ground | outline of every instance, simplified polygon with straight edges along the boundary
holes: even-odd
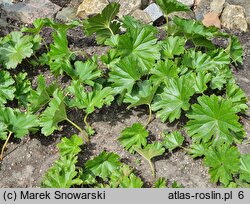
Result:
[[[12,139],[9,144],[3,160],[0,164],[0,187],[39,187],[41,182],[42,177],[46,171],[54,162],[59,156],[56,144],[59,143],[61,137],[65,136],[69,137],[73,134],[78,133],[74,128],[66,123],[61,123],[63,131],[57,132],[48,137],[38,134],[28,136],[20,140],[16,140]],[[145,182],[147,187],[151,186],[153,181],[148,163],[142,159],[137,155],[132,155],[122,148],[117,139],[124,128],[131,125],[136,122],[146,123],[148,115],[146,107],[141,107],[129,110],[124,106],[119,106],[115,103],[108,107],[98,110],[89,117],[90,124],[94,127],[96,134],[91,139],[91,143],[87,145],[83,146],[83,150],[79,156],[79,166],[83,165],[85,161],[105,150],[115,152],[121,156],[122,161],[134,167],[136,174],[140,176]],[[165,177],[171,182],[175,180],[186,187],[216,187],[210,181],[207,168],[203,166],[203,161],[200,159],[193,160],[183,149],[179,149],[171,153],[167,153],[163,156],[157,157],[154,161],[157,177]],[[247,33],[239,34],[240,40],[244,48],[244,65],[234,73],[239,84],[246,92],[250,100],[250,29]],[[81,30],[77,29],[69,34],[69,41],[74,50],[83,47],[90,56],[94,53],[100,54],[106,51],[104,47],[95,46],[93,38],[87,38],[81,34]],[[154,118],[148,127],[150,134],[150,138],[159,139],[162,131],[168,131],[176,129],[177,126],[184,125],[179,123],[171,124],[162,123],[159,119]],[[245,126],[247,132],[247,136],[240,148],[241,153],[250,153],[250,145],[245,143],[250,142],[250,124],[246,115],[241,119]],[[83,128],[83,115],[81,111],[77,111],[72,110],[68,114],[71,119]],[[39,71],[45,75],[48,82],[53,80],[47,69]],[[31,71],[32,82],[36,82],[37,71]],[[0,36],[4,34],[3,29]],[[250,115],[248,110],[248,116]]]

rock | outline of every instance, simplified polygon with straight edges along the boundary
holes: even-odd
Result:
[[[77,7],[81,4],[82,0],[71,0],[69,6],[70,7],[75,8],[79,8]]]
[[[137,9],[141,8],[142,4],[141,0],[99,0],[84,0],[80,5],[78,8],[77,12],[77,16],[84,19],[88,17],[96,14],[101,12],[108,4],[110,2],[116,2],[120,3],[120,11],[118,15],[120,17],[127,15],[131,13]]]
[[[141,0],[141,9],[145,9],[150,3],[150,0]]]
[[[67,7],[65,8],[64,8],[60,11],[57,13],[56,18],[56,19],[61,21],[65,23],[69,22],[73,20],[77,19],[76,14],[76,10],[75,8]]]
[[[120,11],[118,15],[120,17],[130,14],[137,9],[140,9],[142,5],[142,0],[108,0],[111,2],[116,2],[120,3],[121,7],[120,5]]]
[[[160,8],[157,4],[153,3],[154,4],[151,4],[146,8],[144,10],[150,17],[152,22],[154,22],[163,16],[164,16],[164,15]]]
[[[245,32],[247,31],[247,22],[245,16],[245,11],[243,7],[242,6],[230,5],[228,4],[223,11],[221,18],[222,26],[223,26],[229,29],[242,31]]]
[[[210,5],[210,12],[216,13],[216,14],[220,15],[223,9],[225,2],[225,0],[213,0]]]
[[[203,20],[205,15],[206,14],[210,12],[210,5],[213,0],[196,0],[195,5],[194,11],[196,19],[199,20]]]
[[[80,5],[78,8],[77,12],[77,16],[78,16],[83,19],[84,19],[90,16],[100,13],[107,5],[108,4],[106,0],[84,0]]]
[[[193,11],[189,11],[191,12],[174,12],[168,15],[170,16],[167,16],[171,19],[175,16],[177,16],[181,18],[188,19],[195,19],[195,15]]]
[[[62,8],[47,0],[30,0],[27,2],[19,2],[15,4],[3,4],[2,7],[1,12],[1,16],[4,18],[8,18],[20,21],[24,23],[28,23],[29,24],[33,22],[36,18],[53,18],[53,16]]]
[[[148,24],[152,22],[151,18],[148,13],[142,10],[139,9],[135,10],[132,14],[132,16],[141,21],[144,23]]]
[[[194,0],[177,0],[177,1],[182,3],[190,7],[192,7],[194,4]]]
[[[209,26],[214,26],[218,28],[221,28],[221,23],[217,13],[211,12],[209,13],[207,13],[204,17],[204,18],[202,22],[204,25],[208,27]]]
[[[239,5],[244,7],[246,16],[247,17],[247,21],[250,25],[250,4],[249,0],[227,0],[228,3],[234,5]]]
[[[1,19],[0,20],[0,27],[6,27],[8,24],[5,20]]]

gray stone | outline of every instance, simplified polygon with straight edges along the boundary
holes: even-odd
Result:
[[[138,9],[134,11],[131,15],[137,19],[147,24],[152,22],[151,18],[148,14],[148,13],[142,10]]]
[[[81,4],[82,0],[71,0],[70,4],[68,5],[71,7],[76,8]]]
[[[1,13],[1,17],[6,18],[15,19],[13,20],[18,20],[24,23],[31,23],[37,18],[45,18],[45,17],[49,18],[53,18],[53,16],[62,8],[47,0],[30,0],[27,2],[19,2],[15,4],[3,4],[2,6]]]
[[[108,4],[110,2],[116,2],[120,3],[120,11],[118,15],[120,17],[130,14],[137,9],[141,8],[142,4],[141,0],[84,0],[80,5],[78,8],[77,12],[77,16],[78,16],[83,19],[101,12]]]
[[[150,17],[153,23],[155,21],[164,15],[160,8],[157,4],[153,3],[154,4],[151,4],[146,8],[144,10]]]
[[[250,25],[250,1],[248,0],[228,0],[226,1],[230,4],[236,5],[240,5],[244,7],[246,16],[247,17],[247,21]]]
[[[56,18],[56,19],[66,23],[71,21],[77,19],[76,14],[76,10],[75,8],[67,7],[65,8],[64,8],[60,11],[57,13]]]
[[[210,12],[210,5],[212,1],[213,0],[196,0],[195,5],[195,7],[194,12],[197,20],[203,20],[205,15]]]
[[[6,27],[8,24],[4,19],[0,19],[0,27]]]
[[[120,5],[120,11],[118,15],[120,17],[130,14],[137,9],[140,9],[142,5],[142,1],[140,0],[108,0],[111,2],[115,2],[120,3],[121,7]]]
[[[150,0],[141,0],[141,9],[145,9],[150,3]]]
[[[192,7],[194,4],[194,0],[177,0],[177,1],[182,3],[190,7]]]
[[[243,7],[241,6],[231,5],[227,5],[223,11],[221,18],[222,26],[223,26],[229,29],[242,31],[245,32],[247,31],[248,25],[247,27],[247,22],[245,16],[245,11]]]
[[[181,18],[188,19],[195,19],[195,15],[193,11],[189,11],[191,12],[174,12],[168,15],[170,16],[167,16],[171,19],[175,16],[177,16]]]
[[[223,9],[225,2],[225,0],[213,0],[210,5],[210,12],[216,13],[216,14],[220,15]]]

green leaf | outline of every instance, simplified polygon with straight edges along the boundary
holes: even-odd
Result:
[[[46,173],[43,178],[42,183],[42,187],[45,188],[69,188],[74,186],[75,185],[79,185],[83,184],[81,179],[77,177],[78,172],[76,170],[77,157],[71,154],[63,156],[58,160],[55,163]]]
[[[0,107],[3,104],[7,103],[7,100],[13,100],[15,95],[14,94],[16,89],[15,88],[13,85],[15,82],[11,76],[9,72],[1,70],[0,71]]]
[[[130,60],[137,61],[142,73],[146,73],[154,66],[155,62],[155,61],[160,59],[160,47],[157,43],[157,38],[154,34],[158,31],[153,27],[146,26],[142,27],[141,26],[133,29],[129,29],[125,34],[121,35],[119,39],[118,48],[117,48],[120,53],[122,57],[131,56]]]
[[[20,32],[12,32],[8,35],[7,35],[3,41],[5,42],[0,48],[0,62],[2,62],[7,69],[13,69],[17,67],[17,65],[21,63],[23,59],[31,57],[33,53],[33,49],[32,37],[27,35],[25,36]]]
[[[0,140],[6,140],[7,139],[8,129],[7,130],[8,126],[6,124],[0,121]]]
[[[233,105],[233,109],[234,108],[236,112],[242,112],[244,113],[248,108],[247,102],[248,100],[245,93],[244,92],[239,86],[234,83],[228,82],[226,88],[226,98],[232,101]]]
[[[43,76],[44,75],[39,75],[37,84],[38,82],[37,88],[36,90],[32,90],[30,91],[30,95],[28,96],[28,100],[30,104],[29,107],[30,110],[35,113],[45,105],[50,102],[52,96],[54,91],[59,87],[54,83],[48,86],[46,86],[46,82]]]
[[[150,105],[155,95],[155,93],[158,87],[153,85],[149,80],[145,80],[145,81],[137,83],[138,87],[137,87],[133,90],[131,94],[129,93],[128,92],[125,96],[124,102],[126,103],[130,103],[131,104],[127,107],[130,108],[146,104],[146,105]]]
[[[85,165],[86,169],[90,171],[96,176],[98,176],[104,179],[112,175],[112,172],[119,168],[121,166],[120,157],[116,154],[112,153],[108,153],[105,151],[102,152],[102,153],[91,160],[88,160]]]
[[[161,84],[162,83],[166,80],[173,78],[176,78],[178,75],[178,70],[176,64],[171,60],[167,59],[164,61],[158,61],[158,62],[150,71],[151,75],[150,79],[152,82],[152,83],[156,85],[156,86]]]
[[[128,127],[124,129],[121,133],[121,135],[119,138],[119,140],[121,144],[126,150],[130,151],[130,153],[134,153],[133,145],[134,147],[135,145],[140,147],[142,146],[146,146],[147,142],[147,138],[149,134],[142,124],[138,123],[134,123],[131,127]]]
[[[82,138],[78,136],[75,134],[76,135],[72,135],[70,139],[69,139],[65,137],[61,139],[61,141],[57,146],[60,150],[60,155],[63,156],[72,154],[72,155],[76,156],[81,150],[80,146],[84,143],[83,142]]]
[[[140,154],[143,158],[147,160],[150,165],[153,177],[155,177],[155,171],[151,160],[155,157],[164,154],[165,150],[162,146],[162,144],[158,142],[153,142],[155,143],[149,144],[142,149],[141,147],[137,146],[133,146],[133,147],[138,154]]]
[[[52,134],[55,130],[59,130],[58,123],[59,123],[67,119],[66,111],[64,102],[64,98],[63,93],[59,90],[57,89],[53,94],[53,98],[49,103],[49,108],[48,106],[40,116],[40,125],[42,128],[41,132],[46,136],[48,136]]]
[[[98,70],[97,59],[95,56],[92,60],[87,60],[86,62],[76,61],[75,64],[74,64],[77,77],[79,77],[79,80],[83,83],[92,86],[94,86],[94,80],[100,77],[102,74],[101,70]]]
[[[80,109],[85,109],[86,114],[90,114],[94,112],[95,108],[102,108],[104,104],[108,105],[112,104],[111,103],[114,99],[113,95],[113,91],[111,87],[107,87],[103,88],[101,84],[95,84],[93,88],[90,92],[85,91],[84,87],[81,85],[80,81],[72,81],[71,86],[68,87],[68,92],[72,94],[74,98],[69,99],[68,103],[70,107],[76,107]]]
[[[21,138],[28,134],[29,132],[35,130],[35,127],[36,129],[38,125],[38,121],[36,116],[29,113],[25,113],[21,112],[17,109],[7,108],[1,108],[0,111],[0,123],[2,123],[3,128],[4,128],[1,134],[1,138],[5,138],[6,135],[3,134],[6,133],[6,130],[13,133],[15,138]]]
[[[208,86],[207,88],[207,83],[210,82],[211,78],[211,74],[210,73],[200,72],[195,72],[197,73],[193,73],[190,75],[191,79],[190,77],[191,82],[190,83],[194,82],[194,88],[197,94],[198,93],[202,93],[207,90]]]
[[[123,164],[123,165],[119,167],[121,168],[114,170],[116,171],[113,171],[111,176],[110,177],[109,185],[113,188],[118,188],[120,185],[122,180],[130,175],[133,171],[131,167],[125,164]]]
[[[162,178],[158,178],[155,182],[153,187],[156,188],[167,188],[167,182],[165,178],[161,177]]]
[[[142,156],[148,161],[149,161],[153,158],[157,156],[158,156],[162,155],[165,151],[165,150],[162,146],[162,144],[158,142],[153,142],[155,143],[149,144],[143,148],[143,149],[137,146],[132,147]]]
[[[72,53],[68,47],[67,33],[67,29],[63,29],[61,28],[54,32],[52,34],[54,42],[53,45],[51,42],[50,47],[50,51],[46,54],[49,58],[48,64],[53,74],[56,76],[62,75],[64,72],[68,75],[73,78],[75,75],[75,73],[70,62],[72,54]]]
[[[172,183],[172,188],[184,188],[184,186],[183,185],[178,183],[175,181]]]
[[[47,21],[47,19],[44,19],[38,18],[34,20],[33,23],[34,28],[30,28],[26,27],[22,28],[22,30],[20,31],[24,32],[37,34],[40,33],[41,29],[46,25]]]
[[[227,52],[229,49],[231,60],[232,58],[232,62],[237,65],[239,64],[243,64],[243,49],[241,45],[237,36],[232,36],[231,35],[230,40],[229,47],[228,45]]]
[[[223,66],[225,67],[221,67],[213,72],[212,74],[212,78],[210,84],[210,88],[215,89],[217,89],[222,90],[225,84],[228,84],[226,83],[234,78],[232,72],[228,66]]]
[[[124,177],[120,184],[120,188],[142,188],[143,184],[142,180],[134,174],[133,173],[128,176],[130,177]]]
[[[138,67],[137,61],[132,59],[132,57],[127,57],[123,59],[122,59],[116,66],[112,67],[111,71],[109,74],[109,82],[112,82],[112,87],[114,88],[114,92],[120,94],[126,91],[129,93],[131,92],[133,87],[136,82],[136,81],[140,80],[140,79],[142,75],[139,70]]]
[[[179,131],[175,131],[170,134],[166,134],[165,137],[164,142],[163,140],[163,145],[170,151],[171,151],[182,145],[184,141],[184,137],[182,135]]]
[[[188,111],[190,106],[189,102],[190,98],[194,93],[193,85],[186,79],[183,77],[180,78],[165,80],[165,85],[164,92],[159,95],[159,99],[154,102],[152,106],[152,110],[157,112],[157,117],[161,118],[162,122],[165,122],[169,117],[169,121],[172,122],[176,119],[179,119],[181,115],[181,110]]]
[[[114,2],[107,5],[100,14],[98,14],[86,20],[84,20],[83,24],[86,35],[90,36],[94,33],[96,33],[97,40],[98,44],[103,44],[105,41],[107,39],[113,35],[119,33],[119,29],[120,25],[118,21],[113,21],[118,13],[119,11],[120,5]]]
[[[209,145],[209,144],[200,143],[202,144],[192,143],[190,147],[190,149],[188,149],[188,153],[190,154],[192,158],[201,157],[205,155],[208,149]]]
[[[250,183],[250,154],[243,154],[242,156],[241,154],[240,163],[241,161],[240,170],[240,180],[244,182]]]
[[[213,70],[215,65],[213,62],[213,61],[209,55],[201,52],[201,51],[196,52],[195,50],[188,50],[184,55],[183,57],[182,64],[185,68],[186,67],[193,69],[198,72],[205,72],[211,70]]]
[[[175,24],[175,29],[173,34],[182,36],[184,35],[186,39],[195,39],[199,38],[206,39],[211,39],[218,36],[222,36],[227,37],[228,35],[229,34],[219,32],[219,30],[215,27],[208,27],[204,26],[201,22],[191,19],[185,19],[175,16],[173,20],[174,26]]]
[[[230,144],[236,139],[234,133],[241,133],[240,137],[243,137],[242,132],[244,132],[241,124],[238,122],[239,118],[236,114],[235,110],[231,101],[223,99],[223,98],[213,95],[209,97],[205,95],[198,98],[198,104],[192,105],[192,112],[186,116],[190,119],[186,125],[188,132],[189,136],[191,136],[195,142],[196,141],[200,142],[201,140],[205,143],[210,142],[214,145],[218,145],[224,143]]]
[[[185,41],[184,37],[174,36],[176,37],[171,36],[164,40],[162,45],[163,53],[164,56],[169,59],[173,59],[175,55],[180,55],[184,53],[185,49],[186,39]]]
[[[209,173],[211,177],[211,181],[215,183],[219,181],[220,182],[224,184],[226,186],[231,182],[229,181],[233,181],[233,176],[231,175],[238,173],[238,172],[240,168],[240,154],[237,148],[238,147],[231,147],[227,145],[221,145],[223,146],[214,147],[210,147],[208,151],[206,152],[204,161],[206,166],[210,168]]]
[[[66,102],[69,107],[75,107],[79,109],[83,109],[87,108],[86,102],[87,98],[87,94],[84,87],[81,83],[80,80],[72,80],[71,83],[71,85],[67,87],[67,92],[71,94],[71,97],[68,99],[66,99]]]
[[[190,8],[187,6],[176,0],[156,0],[156,2],[167,16],[171,13],[173,12],[182,11],[190,11]]]
[[[141,188],[143,185],[143,183],[139,177],[135,176],[132,172],[133,170],[127,165],[122,165],[121,167],[113,172],[110,178],[110,182],[109,182],[111,187],[114,188]]]
[[[31,82],[27,79],[27,73],[21,73],[21,72],[16,76],[15,77],[16,85],[15,98],[22,104],[26,106],[28,102],[27,99],[31,90],[32,90],[31,86]]]

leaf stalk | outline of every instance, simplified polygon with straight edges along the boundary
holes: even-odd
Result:
[[[9,140],[12,134],[12,132],[9,132],[9,134],[3,146],[1,151],[0,160],[4,159],[3,158],[3,154]]]
[[[66,122],[67,121],[71,124],[77,129],[80,131],[87,143],[91,142],[90,141],[88,135],[84,132],[82,128],[81,128],[76,124],[72,121],[70,119],[66,118]]]

